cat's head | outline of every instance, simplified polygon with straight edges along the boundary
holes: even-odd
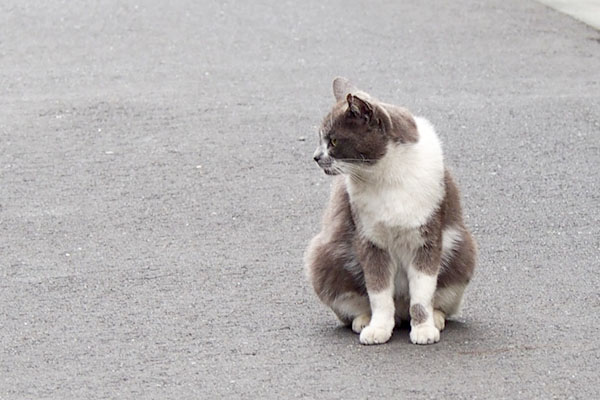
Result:
[[[345,78],[337,77],[333,82],[333,90],[336,102],[332,109],[324,119],[319,130],[320,143],[314,154],[314,159],[326,174],[332,175],[343,174],[354,174],[357,170],[371,167],[384,157],[390,145],[400,145],[414,143],[419,139],[414,119],[410,113],[403,108],[381,103],[366,93],[357,89]]]

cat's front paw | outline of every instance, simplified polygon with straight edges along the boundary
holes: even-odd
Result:
[[[353,319],[352,324],[352,329],[355,333],[360,334],[365,327],[369,324],[370,320],[370,316],[366,314],[362,314]]]
[[[440,332],[435,326],[427,324],[421,324],[412,327],[410,333],[410,339],[412,343],[417,344],[432,344],[438,342],[440,339]]]
[[[392,333],[392,329],[389,329],[368,325],[361,331],[360,336],[360,343],[367,345],[378,344],[382,344],[386,342],[390,339]]]

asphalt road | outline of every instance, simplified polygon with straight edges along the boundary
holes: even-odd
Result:
[[[353,1],[151,2],[4,1],[0,2],[0,399],[194,398],[408,398],[590,399],[598,396],[600,284],[600,32],[533,1],[388,1],[365,4]],[[301,258],[309,238],[316,233],[331,181],[311,161],[320,120],[332,103],[331,80],[336,75],[346,76],[382,100],[404,105],[435,123],[445,145],[446,158],[462,188],[466,218],[480,245],[479,267],[460,316],[448,325],[439,344],[423,347],[410,344],[406,327],[397,330],[389,344],[367,348],[318,301],[304,278]]]

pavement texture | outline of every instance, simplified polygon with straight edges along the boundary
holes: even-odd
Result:
[[[600,284],[600,32],[533,1],[387,1],[368,4],[354,1],[154,2],[41,2],[6,0],[0,3],[0,399],[196,398],[406,398],[589,399],[598,396]],[[447,327],[439,344],[424,347],[410,344],[406,327],[397,330],[388,344],[367,348],[318,301],[303,274],[302,257],[307,241],[316,233],[331,181],[311,161],[320,120],[332,104],[331,81],[340,74],[383,100],[404,105],[436,124],[448,160],[462,189],[466,219],[480,245],[479,267],[460,316]]]

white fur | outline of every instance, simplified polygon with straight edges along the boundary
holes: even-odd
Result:
[[[410,338],[412,343],[417,344],[430,344],[438,342],[440,338],[440,331],[435,325],[431,324],[421,324],[412,327],[410,333]]]
[[[462,231],[455,227],[451,226],[443,229],[443,235],[442,246],[443,254],[447,254],[452,252],[456,246],[456,244],[462,241]]]
[[[419,228],[426,223],[444,198],[444,174],[443,155],[440,143],[431,124],[426,119],[415,117],[420,138],[416,144],[390,144],[386,155],[375,165],[364,169],[364,179],[356,179],[347,175],[346,180],[349,197],[358,218],[357,222],[361,235],[392,254],[394,271],[405,274],[414,257],[416,251],[423,243]],[[407,295],[407,281],[403,275],[396,278],[397,293]]]
[[[410,337],[412,342],[416,344],[428,344],[438,342],[441,334],[435,325],[434,318],[433,300],[436,289],[437,281],[437,275],[431,275],[421,272],[412,265],[407,269],[407,274],[409,283],[410,301],[411,306],[418,304],[424,307],[427,315],[426,320],[416,325],[411,318],[411,330]]]
[[[440,331],[444,330],[445,326],[445,320],[446,316],[445,313],[437,309],[434,309],[434,315],[433,315],[435,327]]]
[[[410,304],[420,303],[426,308],[428,315],[427,321],[412,329],[411,340],[415,343],[432,343],[439,340],[439,330],[435,327],[433,319],[433,300],[437,277],[420,273],[411,266],[418,248],[422,247],[423,241],[419,228],[426,223],[444,198],[444,174],[443,155],[440,143],[431,124],[425,119],[415,118],[419,135],[418,143],[411,144],[389,144],[386,155],[374,165],[363,169],[357,174],[347,176],[346,180],[349,197],[357,216],[357,225],[361,235],[383,249],[387,249],[392,256],[392,271],[395,276],[390,289],[377,293],[368,292],[371,304],[372,316],[370,324],[362,330],[360,338],[362,344],[383,343],[389,339],[394,323],[394,295],[398,298],[410,298]]]
[[[450,261],[458,243],[462,242],[463,234],[461,229],[451,226],[443,229],[442,244],[442,268]]]
[[[365,327],[369,325],[370,319],[370,314],[362,314],[353,319],[352,324],[352,329],[355,333],[360,334]]]
[[[360,342],[363,344],[378,344],[387,342],[391,336],[395,321],[394,319],[395,309],[393,297],[393,284],[386,289],[375,293],[370,292],[369,297],[372,313],[369,325],[362,330],[360,336]]]
[[[440,143],[430,123],[423,118],[416,118],[419,135],[418,143],[411,144],[389,144],[386,155],[374,165],[363,169],[364,179],[356,179],[351,176],[347,176],[347,186],[351,201],[358,215],[361,232],[364,236],[380,247],[390,249],[400,236],[416,240],[408,245],[417,248],[420,244],[420,235],[407,235],[410,230],[414,230],[426,223],[444,197],[444,174],[443,155]]]
[[[324,142],[326,141],[321,140],[320,143],[320,144],[315,151],[313,155],[313,157],[315,157],[320,154],[321,154],[322,157],[326,158],[329,156],[328,149],[328,143]]]
[[[435,294],[434,307],[443,311],[448,316],[456,315],[460,310],[463,295],[466,285],[453,285],[438,290]],[[450,226],[446,228],[445,227],[442,238],[442,270],[447,266],[455,252],[458,244],[463,240],[463,233],[462,229],[452,226]]]
[[[439,289],[436,291],[434,301],[434,307],[442,311],[449,317],[458,313],[461,307],[463,294],[467,284],[462,284],[460,285],[454,285]]]
[[[412,265],[407,269],[407,274],[409,283],[410,299],[410,305],[420,304],[426,308],[433,308],[433,300],[436,289],[437,281],[437,275],[432,275],[419,271]],[[431,314],[430,310],[427,311]]]
[[[460,309],[463,294],[466,285],[454,285],[437,290],[434,301],[434,307],[443,311],[448,316],[456,314]],[[444,229],[442,240],[442,256],[441,269],[446,268],[456,250],[457,246],[463,239],[463,233],[462,229],[451,226]]]
[[[367,298],[356,293],[344,293],[336,298],[331,305],[331,308],[335,311],[337,315],[346,319],[352,320],[358,316],[365,314],[368,316],[370,315],[370,309],[369,302]]]

